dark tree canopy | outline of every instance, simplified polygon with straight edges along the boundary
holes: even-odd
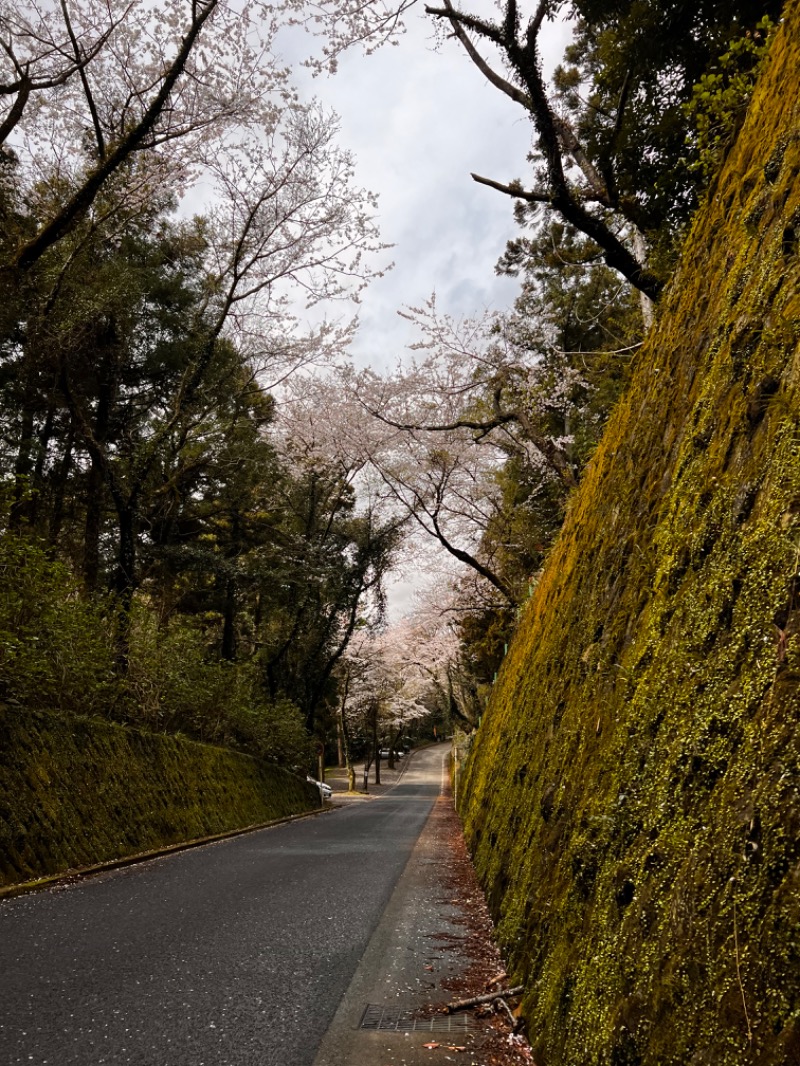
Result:
[[[657,301],[665,280],[647,260],[647,249],[685,220],[695,201],[695,181],[691,176],[690,123],[685,109],[695,84],[732,39],[752,29],[765,14],[778,16],[781,4],[739,0],[734,4],[646,4],[629,0],[608,5],[592,0],[574,2],[575,42],[567,51],[566,64],[556,72],[554,93],[542,73],[540,38],[543,22],[562,6],[542,0],[535,7],[505,0],[496,18],[486,18],[445,0],[442,6],[427,6],[428,14],[449,24],[477,69],[494,85],[528,113],[535,131],[532,179],[505,182],[474,174],[473,178],[512,197],[533,210],[545,208],[594,242],[607,264],[650,299]]]
[[[691,173],[692,148],[685,106],[692,97],[692,88],[713,65],[731,41],[753,30],[764,14],[777,21],[782,7],[781,0],[703,0],[693,3],[674,0],[647,4],[634,0],[573,0],[571,9],[576,21],[576,37],[557,76],[561,102],[567,106],[578,137],[630,217],[651,240],[658,240],[664,228],[683,224],[695,205],[696,182]]]

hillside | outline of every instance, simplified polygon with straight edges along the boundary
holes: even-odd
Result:
[[[316,808],[319,802],[316,788],[285,770],[239,752],[87,718],[0,706],[0,887],[24,882],[232,831]]]
[[[461,806],[468,838],[514,979],[526,984],[524,1011],[537,1066],[686,1066],[800,1063],[800,417],[800,3],[790,3],[742,130],[688,237],[681,266],[635,367],[631,386],[608,426],[504,662],[466,768]]]

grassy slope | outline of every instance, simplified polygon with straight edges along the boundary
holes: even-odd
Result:
[[[743,130],[688,240],[682,267],[637,364],[629,392],[612,419],[500,673],[465,775],[464,825],[515,978],[526,981],[525,1012],[538,1066],[644,1066],[800,1063],[800,354],[800,5],[794,0],[776,41]]]
[[[154,735],[94,720],[0,708],[0,885],[20,882],[274,819],[318,806],[317,788],[275,767],[260,763],[245,755],[168,736]]]

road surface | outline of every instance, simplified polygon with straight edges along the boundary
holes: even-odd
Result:
[[[123,1066],[309,1066],[343,996],[440,791],[444,746],[417,753],[397,786],[389,794],[320,815],[94,877],[78,883],[0,902],[0,1066]]]

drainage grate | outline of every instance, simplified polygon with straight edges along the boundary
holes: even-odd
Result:
[[[478,1027],[475,1019],[471,1015],[464,1013],[450,1015],[438,1013],[428,1016],[419,1016],[412,1011],[367,1004],[359,1027],[364,1030],[385,1031],[463,1032],[472,1030]]]

